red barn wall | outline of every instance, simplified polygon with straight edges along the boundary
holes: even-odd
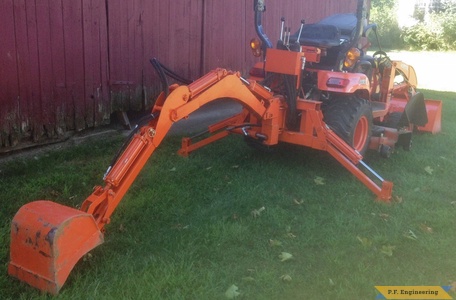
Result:
[[[216,67],[223,67],[244,72],[255,62],[248,48],[249,39],[256,36],[253,24],[253,0],[216,1],[212,0],[175,0],[169,1],[147,0],[73,0],[69,1],[53,0],[1,0],[0,8],[0,152],[6,152],[22,147],[64,139],[72,132],[109,123],[111,113],[118,110],[141,110],[150,108],[160,87],[148,59],[155,57],[170,68],[185,77],[193,79]],[[291,0],[277,1],[269,0],[264,18],[264,26],[273,44],[278,39],[280,18],[284,15],[288,26],[297,29],[302,18],[309,24],[334,13],[355,12],[357,0]]]

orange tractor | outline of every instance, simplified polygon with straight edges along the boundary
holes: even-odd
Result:
[[[179,154],[185,156],[197,149],[234,133],[244,136],[248,144],[263,150],[283,142],[326,151],[376,195],[379,200],[390,202],[393,184],[374,172],[362,159],[366,149],[374,149],[387,158],[398,145],[410,150],[412,133],[415,129],[435,133],[440,130],[441,101],[425,100],[422,94],[415,90],[417,83],[414,69],[405,63],[390,60],[384,52],[378,50],[372,57],[366,54],[369,32],[377,33],[375,24],[367,25],[365,1],[359,0],[356,13],[334,15],[314,24],[301,23],[295,34],[281,22],[281,34],[275,49],[264,32],[261,21],[265,9],[264,0],[254,0],[255,25],[260,40],[252,40],[251,45],[254,54],[264,58],[251,69],[249,78],[242,78],[239,72],[217,69],[194,81],[188,82],[162,65],[156,60],[151,60],[165,89],[158,97],[150,114],[140,122],[118,154],[104,176],[104,185],[95,187],[93,192],[82,204],[80,210],[43,200],[29,203],[20,208],[12,221],[9,274],[41,290],[57,295],[74,266],[81,257],[103,242],[105,225],[110,223],[112,214],[151,155],[160,144],[172,125],[208,103],[221,98],[229,98],[244,106],[240,113],[210,126],[204,135],[183,139]],[[167,84],[167,74],[185,84]]]

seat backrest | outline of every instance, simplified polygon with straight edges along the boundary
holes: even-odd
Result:
[[[319,21],[317,24],[324,25],[331,25],[337,27],[340,32],[341,38],[348,39],[349,39],[353,31],[356,27],[357,23],[357,19],[355,14],[336,14],[329,16]]]
[[[340,45],[340,33],[337,27],[332,25],[320,24],[307,24],[303,26],[303,29],[299,41],[299,45],[322,47],[326,48],[338,46]],[[289,38],[291,42],[296,42],[299,34],[299,30]]]
[[[299,44],[303,46],[312,46],[326,49],[326,55],[321,57],[321,61],[317,64],[313,64],[313,68],[326,69],[331,69],[336,65],[339,54],[344,49],[344,45],[350,40],[351,36],[357,25],[357,17],[353,14],[336,14],[325,18],[318,22],[313,24],[304,24],[299,40]],[[290,37],[291,44],[296,43],[299,35],[299,30]]]

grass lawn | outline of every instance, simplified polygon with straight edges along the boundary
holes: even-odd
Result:
[[[327,154],[284,144],[276,153],[262,153],[247,147],[240,136],[232,136],[193,153],[188,159],[176,155],[181,139],[170,136],[155,153],[119,206],[107,228],[106,241],[78,263],[57,299],[227,299],[225,292],[234,285],[238,287],[239,299],[376,299],[376,285],[456,285],[455,235],[456,221],[456,93],[424,91],[427,98],[444,100],[442,132],[438,135],[416,134],[411,153],[399,149],[388,161],[373,153],[368,155],[365,160],[385,178],[394,182],[394,202],[389,205],[373,201],[375,196]],[[90,193],[94,184],[100,184],[105,168],[123,140],[118,136],[107,139],[92,141],[74,147],[0,165],[0,299],[46,299],[50,297],[7,276],[10,221],[23,204],[38,199],[49,199],[71,206],[79,205]],[[283,261],[282,252],[291,254],[293,258]]]

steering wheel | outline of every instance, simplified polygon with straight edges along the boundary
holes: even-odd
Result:
[[[390,60],[387,54],[385,54],[387,53],[381,50],[378,51],[374,52],[373,57],[376,58],[378,57],[378,59],[388,58],[386,59]]]

